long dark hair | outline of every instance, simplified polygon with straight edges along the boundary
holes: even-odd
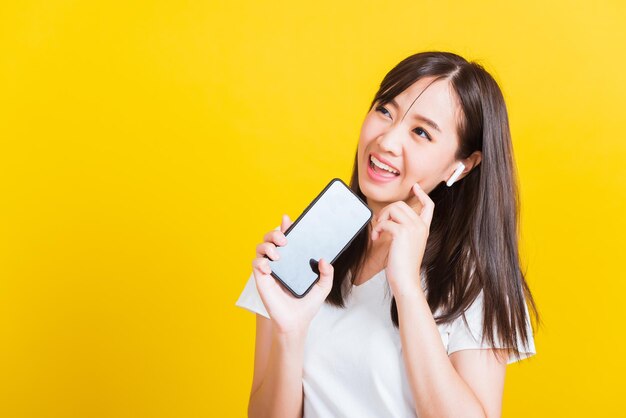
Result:
[[[433,314],[441,307],[441,313],[434,318],[438,325],[459,318],[483,290],[483,338],[493,345],[497,338],[504,347],[519,351],[518,340],[527,348],[529,337],[526,327],[525,299],[529,302],[538,327],[539,316],[534,300],[521,270],[518,250],[519,218],[519,201],[510,130],[505,102],[498,84],[482,66],[449,52],[429,51],[412,55],[401,61],[384,77],[368,111],[376,104],[384,105],[424,76],[447,79],[459,98],[463,114],[457,128],[460,143],[455,159],[464,159],[478,149],[482,152],[481,162],[464,177],[448,188],[443,181],[429,193],[435,207],[421,269],[426,275],[427,300]],[[343,284],[349,273],[356,279],[364,263],[370,237],[367,226],[334,263],[334,283],[326,301],[338,307],[344,307]],[[350,188],[366,202],[365,197],[358,186],[358,154],[355,158]],[[396,302],[392,297],[390,312],[394,326],[400,327]]]

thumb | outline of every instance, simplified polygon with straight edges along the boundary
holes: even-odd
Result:
[[[283,233],[290,227],[293,222],[292,222],[287,214],[283,214],[282,217],[281,228],[281,232],[283,232]]]
[[[329,293],[332,288],[334,276],[334,267],[324,259],[321,257],[318,263],[318,268],[320,272],[320,278],[316,285],[319,286],[324,293],[324,297]]]

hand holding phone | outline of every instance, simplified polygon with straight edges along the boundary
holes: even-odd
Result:
[[[272,276],[269,261],[278,258],[277,247],[286,245],[287,241],[284,233],[293,224],[288,217],[284,214],[281,226],[265,234],[263,243],[257,246],[257,257],[253,261],[253,271],[257,290],[277,332],[281,334],[301,336],[326,299],[332,288],[334,275],[334,270],[332,265],[324,260],[320,261],[319,265],[321,272],[320,278],[304,298],[297,298]]]
[[[367,205],[340,179],[334,178],[327,185],[288,229],[285,233],[287,244],[276,248],[279,258],[269,262],[272,276],[280,282],[296,297],[300,298],[307,294],[319,278],[318,262],[322,258],[332,264],[369,222],[373,214]]]

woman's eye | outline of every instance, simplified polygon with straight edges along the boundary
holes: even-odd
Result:
[[[421,133],[425,134],[424,135],[423,137],[427,138],[430,142],[431,140],[430,135],[424,130],[421,128],[417,128],[412,131],[421,136],[422,136]]]
[[[384,114],[385,111],[388,115],[389,113],[386,108],[382,106],[378,106],[376,109],[376,111],[378,111]]]
[[[429,140],[430,141],[432,140],[430,136],[427,131],[426,131],[421,128],[417,128],[412,131],[419,135]],[[375,110],[383,114],[386,114],[390,116],[390,114],[387,109],[383,106],[377,106]]]

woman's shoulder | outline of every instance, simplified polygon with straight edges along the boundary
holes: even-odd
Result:
[[[530,318],[528,308],[524,305],[525,313],[526,328],[525,332],[528,337],[526,341],[522,340],[520,333],[518,329],[515,346],[512,347],[502,342],[500,335],[496,327],[496,321],[493,321],[493,342],[489,342],[485,337],[486,331],[484,320],[487,313],[484,312],[484,290],[481,289],[475,298],[459,317],[453,320],[448,327],[449,336],[448,355],[457,350],[468,349],[512,348],[514,353],[509,357],[508,364],[518,361],[536,354],[533,332],[530,322]]]

